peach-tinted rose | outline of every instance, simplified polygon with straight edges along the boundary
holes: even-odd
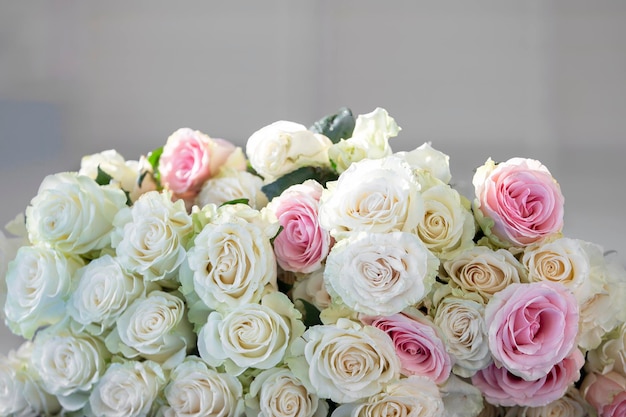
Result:
[[[536,160],[520,158],[513,158],[497,165],[490,159],[476,171],[473,180],[476,198],[475,207],[478,221],[486,235],[495,237],[499,242],[515,246],[526,246],[561,231],[563,226],[564,200],[558,184],[546,167]]]
[[[584,397],[597,411],[600,417],[617,416],[623,416],[626,412],[626,377],[616,372],[612,371],[604,375],[597,373],[591,373],[586,376],[581,386],[580,390]]]

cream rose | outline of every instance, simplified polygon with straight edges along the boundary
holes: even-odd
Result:
[[[165,383],[165,376],[159,365],[151,361],[127,361],[111,364],[102,377],[91,392],[89,400],[90,413],[98,417],[125,417],[144,416],[148,415],[159,392]]]
[[[365,160],[353,164],[336,181],[328,182],[320,200],[319,217],[320,225],[327,230],[337,239],[343,238],[349,234],[362,231],[379,233],[397,231],[413,231],[424,214],[423,200],[420,194],[420,186],[409,165],[397,157],[391,156],[383,159]]]
[[[527,278],[523,265],[508,251],[504,249],[493,250],[483,246],[476,246],[458,254],[453,258],[443,262],[443,266],[452,284],[464,290],[479,293],[486,303],[496,293],[514,283],[526,282]]]
[[[224,365],[227,372],[234,375],[239,375],[249,368],[264,369],[269,369],[281,363],[291,342],[304,332],[305,327],[301,320],[301,314],[293,305],[287,296],[279,292],[274,292],[264,296],[260,304],[244,304],[224,315],[218,312],[213,312],[209,315],[207,323],[201,329],[198,336],[198,349],[201,357],[211,366],[219,366]]]
[[[15,259],[9,263],[6,280],[10,295],[7,299],[4,308],[7,324],[15,334],[31,339],[39,328],[56,323],[65,317],[66,303],[72,293],[72,278],[78,269],[83,266],[83,261],[77,257],[69,257],[51,248],[32,246],[22,246],[17,252]]]
[[[426,247],[441,259],[449,259],[456,253],[466,250],[474,246],[475,225],[474,218],[469,209],[463,206],[460,194],[448,185],[441,183],[427,189],[421,193],[424,201],[424,216],[418,224],[415,232],[424,243]]]
[[[322,310],[330,306],[332,300],[326,289],[324,282],[324,267],[318,270],[300,277],[298,279],[294,284],[292,295],[293,300],[296,301],[300,299],[304,300],[312,304],[321,311]]]
[[[329,156],[340,173],[346,170],[350,164],[354,163],[366,158],[371,159],[379,159],[393,154],[388,142],[390,138],[397,136],[401,129],[385,109],[377,108],[369,113],[357,116],[351,138],[341,139],[329,149]]]
[[[143,297],[136,299],[118,318],[116,327],[105,339],[107,347],[112,353],[120,353],[130,359],[139,357],[151,360],[160,364],[163,369],[170,369],[180,363],[195,346],[196,337],[186,316],[184,301],[175,293],[171,293],[155,290]]]
[[[339,403],[354,402],[374,395],[382,391],[387,384],[399,378],[401,366],[391,339],[383,331],[371,326],[364,326],[346,319],[339,319],[335,325],[320,325],[311,327],[304,333],[303,338],[293,344],[292,351],[287,363],[295,375],[300,379],[310,392],[316,392],[319,397]]]
[[[114,218],[120,209],[126,206],[126,196],[121,189],[110,186],[100,186],[91,178],[75,173],[66,172],[48,176],[44,179],[39,188],[38,194],[31,200],[31,204],[26,209],[26,225],[30,241],[34,244],[48,245],[57,249],[62,252],[78,255],[105,248],[110,246]]]
[[[182,290],[185,295],[194,294],[210,309],[225,311],[235,308],[240,305],[259,302],[265,293],[277,290],[277,266],[270,240],[277,231],[277,226],[270,226],[263,220],[260,212],[249,208],[236,208],[243,205],[221,207],[218,213],[201,231],[195,238],[187,256],[188,268],[183,268],[180,278],[183,286]]]
[[[163,409],[163,417],[176,417],[180,416],[193,417],[238,417],[242,415],[244,406],[243,397],[243,389],[240,381],[233,376],[223,373],[219,373],[198,358],[189,355],[183,362],[173,369],[169,377],[169,382],[163,393],[168,404]]]
[[[309,392],[302,383],[288,368],[273,368],[262,372],[256,376],[250,385],[250,390],[246,397],[246,404],[251,411],[247,414],[259,417],[326,417],[328,412],[328,404],[313,393]]]
[[[434,321],[445,337],[447,351],[454,357],[453,372],[462,377],[470,377],[479,370],[487,366],[491,361],[491,354],[489,350],[486,324],[484,318],[484,304],[470,299],[449,295],[442,300],[436,310]]]
[[[561,283],[570,289],[577,297],[578,301],[583,301],[588,295],[590,289],[588,278],[591,268],[589,258],[582,245],[578,240],[566,238],[561,238],[536,246],[531,246],[526,248],[521,260],[528,271],[528,280],[534,282],[543,280]]]
[[[433,148],[430,142],[426,142],[412,151],[408,152],[397,152],[396,155],[400,156],[410,164],[413,169],[425,171],[429,173],[434,177],[446,184],[449,184],[451,177],[449,162],[449,156]]]
[[[176,280],[176,274],[181,263],[185,260],[186,252],[184,247],[192,231],[191,217],[188,215],[183,201],[172,202],[169,194],[154,191],[143,194],[134,205],[119,212],[114,222],[116,228],[112,236],[112,244],[115,249],[119,263],[127,270],[141,276],[147,281],[158,281],[164,285],[167,280]]]
[[[88,401],[90,391],[105,371],[106,363],[110,356],[101,340],[87,334],[74,334],[67,329],[51,327],[38,334],[34,342],[32,362],[38,373],[43,387],[48,393],[56,395],[64,410],[71,411],[77,411],[83,408]]]
[[[593,372],[605,374],[611,371],[616,371],[622,375],[626,375],[626,324],[623,323],[605,335],[600,345],[587,353],[586,371]]]
[[[332,417],[374,417],[394,415],[418,417],[444,417],[445,413],[443,400],[436,384],[427,378],[413,376],[387,385],[382,392],[372,396],[365,401],[352,404],[341,405],[333,412]]]
[[[263,185],[263,180],[259,177],[248,172],[235,169],[221,169],[218,175],[207,180],[196,197],[195,204],[201,207],[210,204],[220,205],[227,202],[240,199],[246,199],[252,208],[259,209],[266,206],[268,202],[266,195],[260,190]]]
[[[331,165],[328,158],[328,150],[333,144],[326,136],[309,131],[304,125],[287,121],[277,121],[253,133],[248,140],[246,146],[246,153],[253,169],[262,176],[267,184],[272,182],[280,177],[301,167],[308,166],[326,167]]]
[[[114,256],[103,255],[77,271],[74,282],[77,282],[76,287],[71,294],[67,306],[67,313],[79,326],[80,330],[84,329],[91,334],[100,335],[105,333],[116,324],[119,317],[126,309],[128,305],[146,291],[146,287],[142,279],[125,271]]]
[[[7,292],[6,281],[6,276],[8,269],[9,262],[15,258],[20,247],[29,243],[23,237],[8,237],[0,230],[0,306],[5,306]],[[4,309],[2,308],[0,312],[0,319],[4,319]]]
[[[517,415],[520,417],[542,417],[546,416],[553,417],[585,417],[589,415],[583,404],[585,400],[579,401],[566,395],[544,406],[538,407],[523,407]]]
[[[117,185],[123,190],[129,193],[133,192],[137,186],[140,173],[139,161],[126,161],[125,158],[114,149],[110,149],[97,153],[84,156],[81,159],[81,165],[78,173],[89,177],[95,180],[98,177],[99,169],[112,178],[112,183]]]
[[[335,243],[327,259],[324,274],[325,285],[331,297],[338,297],[349,307],[358,312],[370,315],[389,315],[397,313],[409,306],[417,303],[425,297],[434,283],[439,264],[438,259],[428,251],[417,236],[409,233],[395,232],[391,233],[362,233],[354,235]]]

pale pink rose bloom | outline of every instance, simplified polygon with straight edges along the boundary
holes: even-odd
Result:
[[[172,191],[175,197],[187,200],[193,198],[199,191],[206,180],[217,173],[222,165],[226,162],[231,154],[237,149],[235,145],[223,139],[214,139],[201,132],[186,128],[181,128],[176,131],[168,138],[159,161],[159,169],[161,176],[161,182],[164,188]]]
[[[319,269],[329,252],[332,241],[329,232],[321,228],[318,219],[319,202],[323,188],[319,183],[313,180],[308,180],[303,183],[294,185],[285,190],[281,195],[273,199],[267,209],[274,212],[280,224],[283,228],[274,241],[274,249],[278,264],[285,270],[294,272],[309,273]]]
[[[612,371],[604,375],[597,373],[588,374],[585,378],[580,389],[584,397],[597,411],[600,417],[617,416],[622,416],[626,415],[626,377],[616,372]]]
[[[495,222],[490,232],[502,241],[507,242],[515,246],[526,246],[561,231],[563,225],[564,199],[558,184],[546,167],[536,160],[520,158],[513,158],[507,161],[496,165],[490,160],[476,171],[473,180],[478,207],[484,217],[491,219]],[[479,218],[479,222],[484,229],[484,223]]]
[[[504,367],[499,368],[493,363],[476,373],[472,378],[473,385],[480,389],[484,396],[486,401],[494,405],[507,406],[521,406],[538,407],[546,405],[562,397],[568,389],[580,376],[580,370],[584,364],[584,355],[576,348],[569,356],[553,366],[547,374],[534,380],[525,380],[511,373]]]
[[[388,334],[392,340],[402,368],[401,373],[407,376],[415,375],[429,378],[437,384],[443,384],[449,377],[452,366],[452,360],[446,350],[445,345],[436,328],[430,321],[417,313],[413,315],[400,313],[384,317],[364,316],[360,318],[363,323],[376,327]]]
[[[497,364],[505,367],[513,374],[527,380],[535,380],[546,375],[554,365],[564,359],[575,348],[579,317],[578,304],[573,294],[563,284],[548,282],[538,282],[526,284],[512,284],[494,295],[487,305],[485,311],[485,321],[488,329],[490,350]]]

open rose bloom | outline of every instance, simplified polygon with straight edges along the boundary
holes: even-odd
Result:
[[[549,169],[536,160],[518,157],[497,164],[490,159],[473,175],[474,195],[463,196],[455,187],[448,156],[427,142],[411,150],[394,151],[391,140],[403,131],[386,110],[380,108],[354,117],[348,109],[308,124],[280,120],[254,131],[244,146],[189,128],[178,129],[152,151],[129,161],[112,149],[83,157],[79,171],[48,175],[22,215],[0,234],[0,272],[4,319],[10,330],[27,340],[20,349],[0,356],[0,416],[25,416],[355,417],[626,416],[626,270],[597,244],[563,235],[564,196]]]

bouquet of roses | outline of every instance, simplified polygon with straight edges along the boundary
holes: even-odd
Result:
[[[6,285],[5,320],[11,331],[27,339],[20,348],[0,358],[0,415],[345,417],[350,416],[550,416],[623,415],[626,409],[626,271],[597,245],[562,235],[564,200],[557,182],[541,162],[517,157],[498,164],[490,159],[473,174],[474,197],[466,198],[452,186],[448,156],[426,144],[408,152],[393,152],[388,142],[402,130],[384,109],[354,117],[347,108],[308,127],[288,121],[274,122],[251,135],[244,150],[226,141],[186,128],[175,131],[161,147],[131,162],[112,150],[83,157],[79,171],[47,176],[23,215],[6,227],[15,237],[0,240],[5,267],[0,272]]]

